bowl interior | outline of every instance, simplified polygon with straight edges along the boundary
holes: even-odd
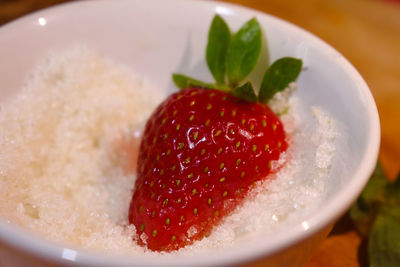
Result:
[[[228,252],[207,257],[179,259],[180,263],[206,263],[218,259],[217,262],[223,263],[271,253],[313,233],[332,221],[345,211],[361,190],[373,168],[376,160],[379,143],[379,123],[376,108],[367,86],[361,77],[342,55],[316,37],[293,25],[271,16],[256,11],[218,2],[192,1],[147,1],[134,0],[130,1],[84,1],[65,5],[36,13],[0,28],[0,85],[0,103],[6,101],[20,89],[29,72],[49,50],[57,50],[68,47],[75,43],[86,43],[108,56],[127,65],[153,82],[166,94],[175,90],[171,80],[171,72],[180,72],[206,80],[212,80],[204,60],[204,53],[209,23],[216,12],[222,15],[233,29],[237,29],[244,21],[256,16],[264,30],[269,48],[271,61],[284,55],[303,58],[305,68],[298,81],[298,97],[307,105],[321,106],[339,122],[339,129],[346,133],[346,138],[337,146],[338,153],[329,176],[328,197],[321,212],[311,214],[307,221],[310,228],[304,229],[300,224],[282,233],[280,232],[270,238],[242,245]],[[50,257],[57,258],[62,256],[63,248],[26,235],[24,248],[43,254],[43,248],[48,249]],[[10,234],[19,234],[7,231],[9,226],[0,224],[0,237],[7,242],[16,242]],[[89,254],[80,252],[76,256],[84,261],[102,263],[107,262]],[[157,258],[152,259],[135,259],[149,264],[157,263]],[[118,259],[113,262],[127,263],[130,259]]]

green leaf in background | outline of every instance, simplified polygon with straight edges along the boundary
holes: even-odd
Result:
[[[371,231],[368,244],[369,260],[371,267],[396,267],[400,266],[400,206],[386,206],[376,218]]]
[[[224,85],[219,85],[203,82],[181,74],[175,74],[175,72],[172,76],[174,82],[178,88],[182,89],[186,89],[190,87],[197,87],[209,89],[218,89],[224,91],[230,90]]]
[[[231,87],[235,87],[252,71],[256,64],[261,51],[262,43],[262,33],[261,28],[255,17],[244,24],[239,30],[233,37],[229,46],[226,57],[226,64],[228,80]]]
[[[378,162],[376,167],[366,186],[361,194],[357,200],[353,205],[350,210],[349,214],[355,225],[359,231],[363,236],[367,237],[369,233],[376,216],[379,210],[381,203],[384,203],[386,199],[386,188],[390,183],[383,171],[381,164]]]
[[[370,265],[374,267],[389,267],[400,266],[400,173],[396,181],[392,182],[388,180],[379,161],[371,177],[361,195],[351,208],[349,214],[355,225],[359,231],[363,236],[368,238],[368,252]]]
[[[210,27],[208,36],[208,40],[206,52],[206,59],[209,69],[213,76],[217,84],[224,84],[225,82],[226,67],[225,62],[227,52],[231,38],[230,29],[226,23],[219,15],[215,15]]]
[[[368,208],[368,206],[373,204],[374,202],[383,203],[386,201],[386,189],[390,182],[384,172],[382,167],[380,163],[378,162],[374,171],[362,193],[359,198],[362,203],[362,208]]]
[[[400,207],[400,172],[396,180],[388,186],[387,187],[387,196],[388,200],[385,200],[392,205],[399,205]]]
[[[245,84],[232,90],[231,93],[233,95],[239,98],[248,102],[257,102],[257,97],[255,93],[254,89],[251,83],[250,82],[246,82]]]
[[[276,93],[283,90],[292,82],[296,80],[301,70],[302,66],[302,61],[299,59],[289,57],[285,57],[275,61],[269,68],[264,75],[261,85],[259,93],[259,101],[266,104],[273,96]]]

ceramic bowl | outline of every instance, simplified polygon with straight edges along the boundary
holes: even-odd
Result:
[[[166,94],[173,90],[170,74],[175,70],[206,80],[212,80],[203,58],[209,24],[214,14],[219,13],[234,30],[252,17],[257,17],[264,30],[269,47],[271,60],[284,56],[302,57],[305,68],[298,80],[298,96],[304,104],[320,106],[342,125],[348,137],[347,143],[337,147],[339,159],[334,162],[329,175],[327,198],[318,210],[288,229],[235,246],[231,249],[197,256],[164,259],[157,257],[115,257],[86,252],[47,241],[10,223],[4,218],[0,219],[0,262],[6,266],[47,266],[61,264],[66,265],[89,266],[200,266],[260,263],[267,265],[295,266],[304,262],[328,233],[331,225],[344,213],[355,200],[365,185],[376,163],[380,138],[380,129],[377,109],[367,84],[353,66],[336,50],[315,36],[296,26],[280,19],[258,11],[234,5],[212,1],[152,0],[144,0],[98,1],[78,1],[37,12],[0,27],[0,102],[6,101],[20,90],[27,75],[42,57],[50,50],[62,49],[81,41],[94,47],[106,55],[133,68],[137,72],[151,80]]]

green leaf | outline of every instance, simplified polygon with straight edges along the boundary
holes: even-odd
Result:
[[[386,202],[387,188],[391,185],[385,174],[380,163],[378,162],[375,169],[366,186],[361,194],[357,200],[352,206],[349,214],[355,225],[361,234],[365,236],[369,235],[372,225],[379,210],[382,204]]]
[[[239,30],[233,37],[229,46],[226,57],[226,64],[228,80],[231,87],[235,87],[252,71],[256,64],[261,51],[262,43],[262,35],[261,28],[255,17],[244,24]]]
[[[384,203],[386,200],[386,196],[387,192],[386,191],[388,187],[391,184],[384,172],[382,167],[380,163],[378,162],[374,171],[359,198],[362,203],[362,208],[367,208],[374,203]]]
[[[259,95],[259,101],[266,104],[276,93],[283,90],[292,82],[296,80],[301,70],[302,66],[302,61],[299,59],[289,57],[285,57],[275,61],[268,69],[264,75],[261,85]]]
[[[186,89],[190,87],[198,87],[208,89],[216,89],[224,91],[228,91],[230,89],[224,85],[218,85],[210,83],[203,82],[199,80],[194,79],[185,75],[179,74],[175,74],[175,72],[172,76],[174,82],[178,88],[182,89]]]
[[[360,234],[365,237],[368,237],[369,234],[375,219],[379,207],[374,208],[368,211],[358,208],[360,207],[356,204],[352,204],[354,205],[350,208],[349,214],[351,219],[352,219],[355,226]]]
[[[219,15],[215,15],[210,27],[208,36],[208,40],[206,52],[206,59],[209,69],[213,76],[217,84],[225,84],[225,78],[226,70],[225,61],[227,52],[231,38],[230,30],[228,26],[224,20]]]
[[[399,173],[396,180],[394,181],[393,186],[395,188],[399,190],[400,190],[400,173]]]
[[[185,89],[191,86],[206,87],[207,87],[208,84],[198,80],[192,78],[185,75],[179,74],[175,74],[175,73],[171,76],[173,76],[173,80],[177,87],[178,87],[181,89]]]
[[[239,87],[238,87],[231,91],[231,94],[239,98],[248,102],[257,102],[257,97],[255,93],[254,89],[251,83],[250,82],[246,82],[245,84]]]
[[[396,206],[386,206],[377,217],[371,231],[368,244],[369,260],[371,267],[378,267],[382,266],[387,267],[395,267],[400,266],[400,207]]]
[[[387,202],[388,202],[393,205],[399,205],[400,207],[400,172],[396,180],[392,183],[389,184],[391,185],[387,187]]]

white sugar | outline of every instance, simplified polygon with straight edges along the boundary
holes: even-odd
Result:
[[[88,249],[107,253],[135,255],[141,253],[153,254],[139,246],[131,239],[135,234],[134,227],[128,225],[128,209],[135,177],[126,174],[117,161],[116,148],[120,139],[138,138],[138,130],[161,99],[154,87],[126,67],[119,65],[84,46],[77,46],[65,51],[51,54],[33,73],[22,93],[0,108],[0,216],[37,232],[49,239]],[[215,228],[210,236],[173,254],[191,254],[216,248],[229,247],[243,239],[270,233],[284,228],[291,224],[300,223],[302,218],[317,208],[323,200],[326,192],[325,184],[335,153],[335,123],[321,108],[315,107],[311,109],[303,106],[299,100],[290,94],[296,89],[293,83],[289,89],[277,95],[271,103],[275,111],[279,113],[290,138],[290,147],[280,161],[286,162],[283,168],[251,192],[247,201]],[[194,234],[197,229],[190,229],[190,234]]]
[[[2,170],[0,192],[0,212],[1,216],[40,233],[50,239],[79,245],[88,248],[102,249],[112,252],[124,247],[132,249],[135,245],[131,237],[134,230],[126,227],[127,223],[128,209],[135,176],[126,176],[121,169],[115,167],[111,158],[115,144],[121,134],[142,123],[149,115],[155,105],[161,100],[153,87],[126,67],[118,65],[85,47],[78,46],[64,52],[51,54],[35,71],[21,94],[3,107],[0,116],[0,169]]]

